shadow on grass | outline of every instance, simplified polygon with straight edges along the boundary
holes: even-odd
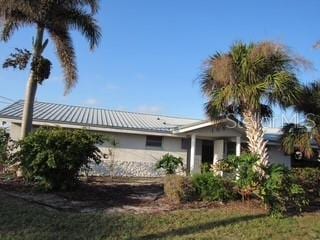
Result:
[[[178,236],[180,237],[186,235],[194,234],[213,229],[217,227],[230,225],[231,224],[235,224],[246,221],[250,221],[255,219],[262,218],[268,216],[265,214],[261,214],[257,215],[251,215],[235,217],[225,219],[216,221],[208,222],[208,223],[190,226],[185,227],[165,232],[161,232],[153,234],[146,235],[139,237],[135,238],[131,238],[134,240],[155,239],[162,239],[170,237],[174,237]]]

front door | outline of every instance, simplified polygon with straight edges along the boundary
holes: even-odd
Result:
[[[207,163],[211,165],[213,162],[213,141],[205,140],[203,140],[202,143],[202,164]]]

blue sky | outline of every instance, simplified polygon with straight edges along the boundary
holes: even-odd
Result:
[[[315,42],[320,39],[320,1],[316,0],[303,1],[299,0],[243,0],[239,1],[233,0],[216,1],[212,0],[102,0],[101,10],[98,17],[103,33],[103,37],[100,47],[94,52],[90,52],[84,39],[77,33],[73,34],[79,72],[79,82],[69,95],[64,96],[63,74],[51,44],[46,50],[45,55],[53,61],[53,70],[50,78],[38,89],[37,100],[69,104],[84,105],[131,111],[147,112],[198,118],[204,118],[203,105],[205,100],[201,94],[197,79],[200,73],[203,61],[210,55],[218,51],[226,51],[236,41],[252,42],[266,40],[273,40],[288,45],[292,50],[313,62],[316,70],[299,73],[302,82],[309,82],[319,78],[320,51],[312,48]],[[0,69],[0,95],[16,100],[23,98],[28,72]],[[4,60],[15,47],[30,49],[35,29],[29,28],[16,33],[10,42],[0,44],[0,61]],[[6,105],[0,102],[0,109]]]

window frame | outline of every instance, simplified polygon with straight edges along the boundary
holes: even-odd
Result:
[[[147,134],[146,139],[145,146],[147,147],[162,148],[163,141],[163,137],[162,136],[148,135]]]

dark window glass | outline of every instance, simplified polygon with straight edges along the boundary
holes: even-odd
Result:
[[[163,146],[162,145],[162,137],[160,136],[147,136],[146,139],[146,146],[159,147]]]
[[[186,150],[190,148],[190,139],[184,138],[182,139],[181,140],[181,149],[185,149]]]
[[[232,142],[227,142],[227,156],[230,155],[235,155],[236,153],[236,143]]]

